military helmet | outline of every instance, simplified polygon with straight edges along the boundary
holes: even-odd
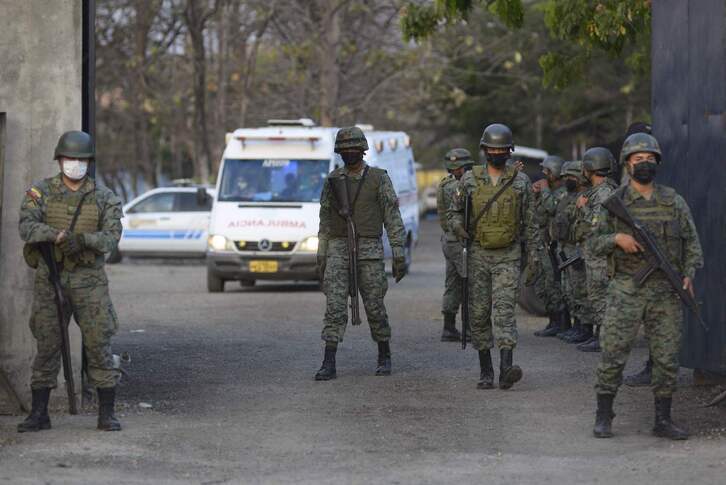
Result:
[[[369,148],[366,138],[362,130],[356,126],[341,128],[337,133],[335,143],[334,151],[339,154],[341,150],[351,149],[357,149],[363,151],[367,151]]]
[[[582,162],[578,160],[576,161],[568,161],[563,164],[562,169],[561,176],[564,177],[569,176],[573,176],[577,178],[581,182],[585,182],[585,179],[582,173]]]
[[[482,135],[480,142],[480,147],[495,148],[507,148],[512,149],[514,148],[512,131],[506,125],[495,123],[487,126]]]
[[[588,149],[583,156],[582,165],[583,172],[588,171],[595,172],[599,175],[607,176],[611,174],[614,170],[616,163],[615,159],[611,152],[607,148],[601,147],[594,147]]]
[[[620,162],[625,163],[631,154],[641,152],[649,152],[654,154],[658,163],[661,161],[661,150],[657,139],[651,135],[646,133],[634,133],[626,138],[623,144],[620,155]]]
[[[539,164],[543,169],[547,169],[551,172],[554,177],[560,177],[562,174],[562,168],[564,161],[561,157],[553,155],[549,155]]]
[[[468,165],[473,165],[474,161],[469,151],[463,148],[455,148],[448,151],[445,155],[445,165],[447,170],[455,170],[464,167]]]
[[[91,159],[95,158],[95,150],[93,140],[89,134],[82,131],[69,131],[61,135],[58,141],[54,154],[54,160],[62,156],[72,158],[87,159]]]

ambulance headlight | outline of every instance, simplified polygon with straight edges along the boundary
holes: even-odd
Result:
[[[302,241],[300,245],[300,250],[306,252],[317,252],[319,243],[318,236],[311,236]]]
[[[217,251],[223,251],[227,249],[232,244],[228,244],[228,241],[226,237],[221,235],[213,235],[208,238],[208,245],[210,249]]]

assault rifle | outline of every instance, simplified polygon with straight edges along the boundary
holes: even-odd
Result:
[[[359,291],[358,286],[358,236],[353,216],[353,211],[358,195],[367,175],[368,167],[365,167],[357,192],[353,201],[351,203],[350,194],[350,180],[348,176],[334,177],[329,178],[337,203],[339,215],[345,219],[347,230],[347,243],[349,264],[348,267],[348,291],[350,299],[351,319],[351,323],[355,326],[361,324],[360,311],[358,295]]]
[[[54,254],[54,244],[50,242],[38,243],[38,248],[44,261],[48,268],[48,279],[53,288],[58,323],[60,331],[61,341],[61,353],[64,379],[69,403],[69,412],[73,415],[78,414],[70,349],[70,342],[68,330],[71,315],[67,311],[69,304],[65,297],[61,286],[59,269]],[[75,217],[71,227],[72,231],[75,221]]]
[[[564,270],[568,267],[576,263],[580,263],[584,261],[581,250],[578,248],[576,248],[575,253],[571,257],[567,258],[566,254],[561,250],[560,254],[562,258],[562,261],[557,267],[560,272]]]
[[[645,226],[632,216],[620,197],[616,194],[603,201],[603,206],[613,215],[619,219],[632,230],[633,236],[643,249],[643,254],[646,264],[632,278],[638,287],[642,287],[650,275],[658,269],[665,275],[669,283],[683,302],[695,316],[699,324],[708,332],[709,328],[702,318],[698,304],[693,296],[683,288],[683,277],[670,263],[667,257],[658,246],[655,238]]]

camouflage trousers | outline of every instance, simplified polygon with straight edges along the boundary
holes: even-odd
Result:
[[[473,244],[471,248],[469,266],[470,313],[472,340],[473,347],[478,350],[492,349],[495,342],[498,348],[512,349],[517,345],[518,335],[515,317],[515,306],[517,301],[520,271],[520,258],[512,259],[511,257],[503,258],[494,253],[498,250],[485,250],[477,244]]]
[[[544,303],[546,312],[551,314],[563,311],[565,306],[565,301],[561,284],[555,281],[554,269],[547,248],[543,247],[536,250],[536,256],[532,263],[538,267],[533,270],[536,275],[534,282],[534,291],[538,298]]]
[[[591,313],[589,310],[587,288],[587,281],[585,265],[583,262],[577,262],[567,267],[562,273],[562,281],[564,297],[571,315],[582,323],[587,325],[592,324]],[[574,255],[574,247],[566,247],[564,251],[568,259]]]
[[[443,236],[441,242],[446,265],[445,276],[445,288],[443,296],[442,309],[442,313],[447,314],[456,314],[459,310],[461,306],[462,296],[462,280],[461,276],[462,270],[462,244],[457,241],[447,241],[445,236]]]
[[[349,264],[347,254],[331,253],[329,248],[324,276],[323,289],[326,296],[326,309],[321,339],[327,342],[342,342],[348,321],[348,306],[349,302],[348,283],[348,272]],[[377,342],[389,341],[391,335],[391,331],[384,302],[384,298],[388,288],[387,278],[383,259],[358,260],[358,286],[373,340]]]
[[[656,397],[670,397],[676,390],[679,362],[678,357],[681,338],[682,310],[680,299],[665,281],[653,274],[642,288],[638,288],[628,275],[619,275],[608,284],[607,304],[600,339],[602,349],[601,360],[597,369],[597,382],[595,388],[598,394],[615,394],[622,382],[622,373],[641,324],[643,325],[649,345],[650,354],[653,361],[652,378],[653,391]]]
[[[88,378],[93,387],[108,388],[116,386],[121,373],[114,365],[110,342],[118,327],[118,320],[109,295],[107,280],[103,269],[78,268],[73,272],[61,271],[61,285],[69,307],[65,312],[68,316],[72,315],[80,328],[86,357]],[[56,388],[61,362],[61,339],[53,288],[47,278],[47,269],[42,263],[36,273],[30,323],[30,327],[37,344],[37,353],[32,365],[31,388]]]
[[[607,258],[596,257],[586,252],[585,256],[588,309],[590,314],[587,320],[595,325],[602,325],[607,304],[607,289],[609,281],[607,270]]]

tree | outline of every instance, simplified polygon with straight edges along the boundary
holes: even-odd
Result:
[[[619,57],[629,50],[630,67],[639,72],[643,72],[647,65],[650,34],[650,0],[633,0],[625,2],[618,0],[546,0],[535,4],[544,8],[546,24],[552,36],[569,43],[565,48],[552,50],[540,56],[540,64],[544,72],[543,83],[561,89],[583,76],[593,57],[593,51],[599,50],[614,58]],[[410,2],[401,23],[405,38],[419,41],[428,37],[442,25],[450,25],[467,19],[477,3],[483,5],[492,13],[496,15],[509,27],[522,27],[525,9],[523,0],[489,0],[485,1],[463,0],[437,0],[433,2],[417,3]]]

